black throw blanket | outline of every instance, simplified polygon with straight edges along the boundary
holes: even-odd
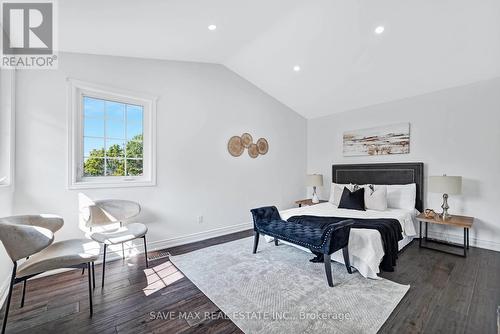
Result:
[[[380,265],[380,270],[392,272],[396,264],[396,260],[398,257],[398,241],[403,240],[401,224],[397,219],[364,219],[352,218],[330,217],[323,217],[317,216],[303,215],[290,217],[287,221],[300,224],[324,227],[329,224],[348,219],[353,219],[354,223],[350,228],[370,229],[374,229],[380,232],[381,237],[385,254]],[[322,261],[316,252],[317,258],[312,260],[314,262],[322,262]]]

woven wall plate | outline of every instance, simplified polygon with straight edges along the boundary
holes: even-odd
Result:
[[[241,141],[243,145],[245,148],[249,148],[253,141],[253,137],[248,133],[243,133],[241,137]]]
[[[241,140],[241,137],[238,136],[234,136],[230,138],[228,142],[228,150],[231,155],[235,157],[236,157],[240,156],[243,152],[245,148],[244,147]]]
[[[257,145],[255,144],[251,144],[248,148],[248,153],[251,158],[257,158],[259,154]]]
[[[259,154],[264,155],[268,152],[269,146],[267,140],[264,138],[259,138],[256,144],[257,145]]]

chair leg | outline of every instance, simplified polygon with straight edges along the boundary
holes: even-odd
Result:
[[[26,288],[27,280],[24,280],[23,283],[22,297],[21,302],[20,308],[23,308],[24,307],[25,297]]]
[[[148,262],[147,245],[146,241],[146,237],[144,234],[143,238],[144,244],[144,249],[146,268],[150,267],[149,266]]]
[[[85,271],[85,268],[82,268],[82,272],[81,275],[84,275]]]
[[[259,241],[259,232],[255,231],[254,240],[253,250],[253,254],[255,254],[256,253]]]
[[[104,287],[105,273],[105,269],[106,253],[107,245],[105,244],[104,243],[103,259],[102,276],[102,288]]]
[[[121,243],[122,251],[122,255],[123,261],[125,259],[124,244],[125,243]]]
[[[348,250],[348,246],[347,246],[342,249],[344,260],[345,265],[347,270],[349,274],[352,274],[352,270],[351,268],[349,254]]]
[[[17,267],[17,263],[14,262],[14,265],[11,278],[8,295],[6,302],[5,312],[3,321],[2,330],[2,334],[4,334],[6,329],[7,321],[9,310],[12,295],[13,285],[14,287],[15,278]]]
[[[95,279],[95,269],[94,262],[92,262],[92,276],[93,286],[94,290],[96,286]]]
[[[331,259],[330,255],[326,254],[324,254],[324,258],[325,270],[328,283],[329,287],[333,287],[333,282],[331,268]]]
[[[93,309],[92,294],[93,289],[92,288],[92,283],[91,266],[91,262],[87,263],[88,274],[88,278],[89,296],[89,303],[90,315],[92,318],[93,313]]]

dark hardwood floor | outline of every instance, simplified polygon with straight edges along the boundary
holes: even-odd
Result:
[[[149,270],[145,270],[143,256],[111,262],[106,266],[106,284],[103,290],[99,286],[101,266],[96,266],[96,288],[94,292],[94,316],[89,319],[86,275],[82,276],[80,271],[71,271],[48,277],[33,280],[28,283],[25,308],[19,309],[22,284],[15,287],[7,329],[8,333],[233,333],[242,333],[231,321],[226,318],[211,301],[165,259],[151,261]],[[382,277],[404,284],[410,284],[411,288],[381,329],[379,333],[497,333],[497,308],[500,303],[500,253],[471,247],[468,258],[463,258],[418,248],[418,243],[414,242],[401,253],[394,273],[382,273]],[[168,250],[171,254],[179,254],[252,235],[251,230],[173,248]],[[213,315],[207,320],[203,317],[179,318],[179,312],[208,312]]]

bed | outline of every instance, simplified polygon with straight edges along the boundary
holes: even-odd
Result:
[[[364,211],[341,209],[329,202],[306,207],[296,208],[280,211],[281,218],[286,220],[292,216],[307,215],[330,217],[368,218],[389,218],[396,219],[400,222],[403,232],[403,239],[398,242],[399,251],[410,243],[417,234],[415,227],[415,215],[423,211],[423,163],[387,163],[385,164],[348,164],[332,166],[332,182],[343,184],[384,184],[391,185],[416,183],[416,200],[414,209],[397,209],[389,208],[385,211],[368,210]],[[379,265],[384,255],[381,236],[377,230],[352,228],[349,240],[349,251],[351,259],[351,265],[358,270],[361,275],[367,278],[378,279]],[[342,252],[336,252],[332,254],[332,259],[337,262],[344,263]],[[293,246],[309,252],[309,250],[293,244]]]

